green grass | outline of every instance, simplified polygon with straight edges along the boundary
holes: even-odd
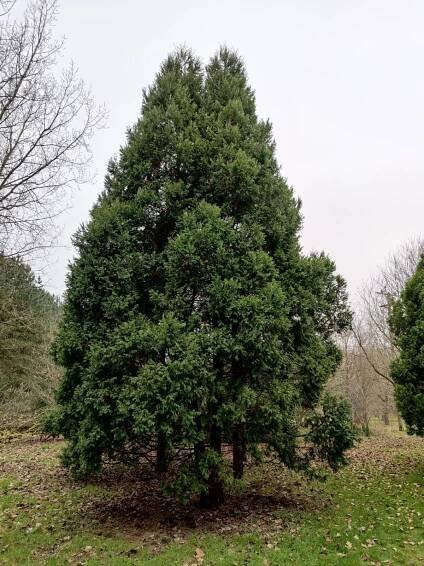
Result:
[[[29,439],[6,441],[0,444],[0,564],[112,564],[151,564],[162,565],[185,564],[261,565],[282,564],[314,565],[323,564],[424,564],[424,441],[397,433],[389,436],[378,435],[362,441],[353,452],[350,466],[324,483],[307,481],[298,476],[275,467],[263,465],[252,469],[248,474],[246,491],[257,489],[262,496],[288,494],[290,504],[273,506],[255,516],[255,510],[237,520],[237,512],[231,519],[228,535],[220,529],[225,520],[219,512],[197,526],[188,527],[178,523],[172,527],[156,526],[153,520],[144,528],[128,518],[125,508],[118,517],[108,516],[107,505],[126,501],[118,482],[105,486],[100,483],[85,485],[72,483],[58,465],[57,457],[61,446],[56,442],[43,443]],[[131,488],[127,483],[124,492]]]

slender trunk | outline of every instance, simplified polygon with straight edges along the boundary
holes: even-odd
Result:
[[[194,464],[196,472],[200,474],[200,464],[201,460],[204,455],[206,450],[205,443],[202,441],[194,445]]]
[[[242,479],[244,471],[244,464],[246,457],[246,450],[245,433],[242,424],[236,427],[233,433],[233,475],[234,479]]]
[[[369,419],[366,409],[364,412],[363,428],[363,432],[366,437],[369,437],[370,435]]]
[[[382,417],[383,422],[386,426],[390,424],[389,414],[388,399],[388,394],[386,393],[384,397],[383,406],[383,419]]]
[[[156,465],[156,471],[159,473],[166,473],[168,469],[168,452],[166,438],[162,432],[158,432],[157,442]]]
[[[222,441],[221,430],[218,426],[214,425],[212,425],[210,435],[210,447],[219,454],[221,454],[222,448]]]
[[[218,465],[215,465],[210,468],[208,480],[208,487],[207,491],[203,492],[200,497],[200,505],[203,507],[210,508],[218,506],[224,499],[224,487],[220,472]],[[222,440],[221,431],[218,426],[213,425],[210,434],[210,448],[221,455],[222,445]]]
[[[399,413],[400,412],[397,412],[398,428],[398,429],[401,433],[404,429],[402,419]]]

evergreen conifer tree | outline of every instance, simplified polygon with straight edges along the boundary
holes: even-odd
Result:
[[[399,410],[407,425],[408,433],[424,436],[424,257],[422,257],[413,276],[408,281],[400,298],[393,306],[389,321],[391,329],[395,337],[397,346],[399,350],[399,355],[392,365],[391,374],[395,382],[396,399]]]
[[[60,314],[60,305],[57,299],[45,290],[29,266],[21,258],[7,257],[0,254],[0,420],[3,424],[12,426],[31,422],[36,412],[51,408],[57,372],[52,364],[49,352],[51,337],[55,332]],[[14,422],[19,417],[19,423]]]
[[[243,63],[237,55],[223,47],[204,70],[190,51],[181,50],[169,57],[144,97],[141,117],[130,133],[118,160],[110,164],[104,192],[92,212],[90,221],[74,238],[79,254],[71,266],[62,327],[56,343],[56,357],[66,370],[58,395],[58,409],[50,418],[47,428],[69,440],[63,460],[77,475],[98,470],[104,455],[132,459],[156,448],[159,471],[172,461],[177,472],[172,487],[183,496],[198,492],[204,504],[214,504],[222,500],[225,471],[222,443],[233,445],[233,476],[240,479],[247,454],[257,455],[266,446],[289,468],[308,468],[313,458],[325,459],[334,469],[344,461],[344,451],[352,445],[354,435],[347,406],[321,394],[326,381],[341,359],[333,336],[350,325],[345,282],[336,274],[333,262],[323,254],[303,255],[299,242],[300,204],[279,171],[270,123],[257,120],[254,93],[248,85]]]

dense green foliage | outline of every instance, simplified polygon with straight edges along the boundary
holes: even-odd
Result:
[[[248,85],[242,61],[233,53],[223,48],[204,70],[192,53],[182,50],[166,59],[152,87],[145,92],[141,117],[128,134],[127,144],[109,167],[104,192],[92,212],[90,222],[81,228],[74,240],[80,256],[71,265],[62,327],[56,345],[56,357],[66,370],[58,395],[58,409],[47,422],[48,429],[69,440],[63,461],[78,475],[97,471],[104,456],[135,460],[157,447],[157,466],[162,471],[172,462],[175,489],[182,495],[195,492],[208,496],[210,502],[221,499],[225,464],[221,451],[222,442],[233,445],[233,476],[241,477],[247,452],[259,456],[259,447],[271,450],[283,463],[292,468],[309,468],[313,458],[325,458],[335,469],[354,440],[348,410],[333,400],[327,400],[323,410],[318,407],[324,384],[341,359],[332,336],[350,324],[345,282],[336,274],[333,262],[323,254],[303,255],[299,244],[300,204],[278,169],[270,124],[257,119],[253,92]]]
[[[16,417],[34,417],[34,412],[53,403],[53,388],[57,386],[57,370],[51,363],[49,349],[53,333],[56,327],[60,308],[56,299],[42,288],[41,282],[37,281],[29,266],[17,259],[0,256],[0,406],[3,420],[7,419],[9,425]]]
[[[410,433],[424,436],[424,256],[418,264],[416,272],[406,284],[399,300],[394,304],[389,321],[391,329],[396,338],[396,345],[400,351],[399,355],[392,365],[392,376],[395,382],[396,398],[399,410],[406,423]]]

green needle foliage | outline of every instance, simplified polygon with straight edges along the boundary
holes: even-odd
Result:
[[[92,212],[90,221],[74,238],[79,253],[70,270],[63,323],[55,347],[56,357],[66,370],[58,395],[58,408],[47,424],[49,430],[69,440],[63,461],[77,475],[99,470],[103,456],[135,461],[156,451],[158,471],[170,470],[173,489],[183,497],[197,492],[205,505],[222,500],[227,461],[222,455],[222,443],[233,446],[233,477],[241,478],[247,453],[257,455],[268,448],[288,467],[309,469],[314,458],[325,459],[334,469],[343,462],[343,452],[352,445],[354,435],[347,406],[329,398],[319,405],[324,384],[339,364],[341,356],[333,337],[350,324],[345,281],[335,273],[334,263],[324,254],[303,255],[298,239],[301,226],[300,202],[279,172],[270,123],[257,119],[254,92],[249,88],[243,63],[237,55],[223,47],[205,69],[189,50],[180,50],[166,59],[152,87],[145,91],[141,116],[130,132],[118,159],[110,163],[105,190]]]
[[[58,377],[58,368],[53,365],[49,352],[52,337],[56,331],[60,312],[60,305],[57,299],[45,290],[28,265],[18,258],[6,257],[0,254],[0,424],[5,428],[15,428],[34,425],[34,415],[51,408],[54,398],[54,389],[57,385]]]
[[[407,283],[399,299],[393,306],[389,322],[399,350],[399,355],[392,365],[391,371],[395,384],[396,399],[399,410],[407,425],[409,433],[424,436],[424,257],[422,257],[415,273]]]

